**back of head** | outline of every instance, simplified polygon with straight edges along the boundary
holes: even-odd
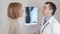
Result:
[[[18,19],[20,16],[20,12],[22,11],[20,11],[22,8],[22,4],[17,2],[13,2],[15,3],[10,3],[8,7],[8,17],[12,19]]]

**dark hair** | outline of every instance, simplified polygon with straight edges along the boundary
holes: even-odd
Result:
[[[44,4],[50,4],[50,8],[48,8],[53,10],[52,14],[53,16],[56,10],[57,9],[55,4],[52,2],[47,2]]]

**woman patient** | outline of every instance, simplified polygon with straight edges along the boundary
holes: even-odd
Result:
[[[22,8],[22,4],[17,2],[12,2],[14,3],[10,3],[8,7],[8,22],[4,29],[4,34],[22,34],[21,25],[20,27],[19,21],[18,21],[21,16],[22,18],[22,12],[23,14]]]

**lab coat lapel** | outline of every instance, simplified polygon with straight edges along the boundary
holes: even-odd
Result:
[[[42,27],[41,31],[42,29],[42,33],[43,32],[45,28],[49,23],[49,21],[47,21]]]
[[[52,22],[54,18],[54,16],[52,16],[42,27],[41,32],[43,32],[47,25],[48,26],[51,22],[52,24]]]

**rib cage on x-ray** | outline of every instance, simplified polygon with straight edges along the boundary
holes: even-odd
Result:
[[[26,23],[30,23],[30,18],[29,7],[26,7],[25,11],[26,9]]]
[[[37,21],[37,8],[35,7],[26,7],[25,11],[26,9],[26,17],[25,20],[26,18],[26,23],[36,23]]]

